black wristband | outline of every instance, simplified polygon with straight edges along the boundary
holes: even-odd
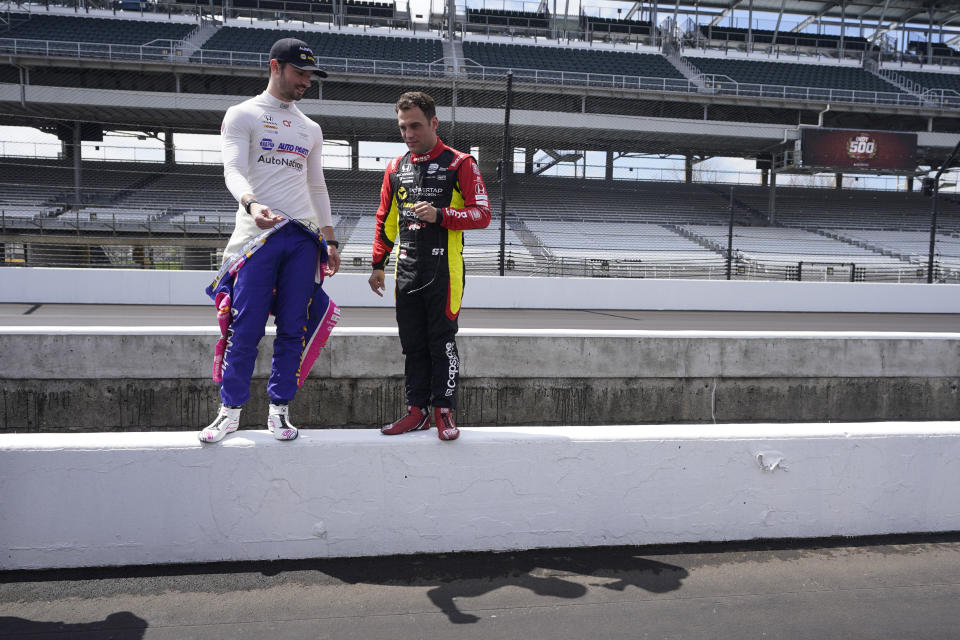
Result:
[[[259,203],[255,199],[251,199],[244,203],[241,203],[244,209],[248,215],[252,215],[250,209],[250,207],[255,203]]]
[[[340,244],[338,241],[334,240],[326,240],[326,244],[329,246],[332,246],[339,249]]]

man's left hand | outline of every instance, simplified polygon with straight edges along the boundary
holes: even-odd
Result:
[[[412,210],[419,220],[428,223],[433,223],[437,221],[437,209],[435,208],[427,202],[423,201],[419,201],[413,205]]]
[[[338,271],[340,266],[341,260],[338,249],[334,246],[328,245],[328,260],[326,270],[326,276],[334,276]]]

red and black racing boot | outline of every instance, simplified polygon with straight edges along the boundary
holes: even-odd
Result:
[[[438,432],[438,436],[441,440],[448,441],[456,440],[460,434],[459,430],[454,421],[454,411],[446,407],[434,407],[434,419],[436,423]]]
[[[387,435],[396,435],[418,430],[425,430],[430,428],[430,417],[428,412],[424,409],[412,406],[408,406],[408,414],[396,421],[381,428],[381,433]]]

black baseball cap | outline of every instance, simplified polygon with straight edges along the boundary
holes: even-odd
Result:
[[[290,64],[298,69],[312,71],[324,79],[328,74],[317,66],[313,51],[304,41],[294,38],[285,38],[273,43],[270,52],[270,59],[275,59],[279,62]]]

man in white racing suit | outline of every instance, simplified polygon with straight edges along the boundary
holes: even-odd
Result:
[[[307,340],[308,309],[315,296],[316,281],[337,272],[340,261],[321,158],[323,142],[322,129],[295,106],[307,90],[314,74],[325,77],[307,44],[291,37],[277,41],[270,50],[270,78],[265,92],[227,110],[220,131],[226,186],[239,203],[234,230],[225,249],[223,273],[207,292],[215,298],[226,335],[215,361],[214,379],[219,379],[222,405],[215,420],[198,434],[201,442],[216,442],[238,428],[241,408],[250,396],[250,383],[260,342],[270,313],[275,313],[277,330],[271,372],[267,389],[270,402],[267,426],[278,440],[292,440],[299,434],[289,421],[288,406],[302,380],[300,367]]]

